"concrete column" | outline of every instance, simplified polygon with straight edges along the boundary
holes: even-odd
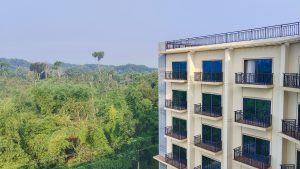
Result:
[[[187,136],[187,140],[188,144],[187,149],[187,155],[188,169],[193,169],[195,166],[195,153],[193,148],[194,130],[194,121],[193,117],[194,103],[194,87],[193,83],[194,73],[194,69],[195,69],[193,60],[194,54],[194,52],[189,52],[187,58],[187,66],[188,82],[187,97],[188,95],[187,101],[188,105],[187,106],[187,132],[188,130]]]
[[[159,117],[159,153],[160,155],[164,155],[167,153],[166,150],[166,139],[164,136],[165,129],[166,125],[166,112],[164,109],[165,105],[166,89],[166,85],[164,81],[165,75],[166,56],[167,55],[161,54],[160,54],[158,58],[158,85],[159,107],[158,113]],[[163,164],[160,164],[159,167],[160,169],[164,169],[167,167]]]
[[[281,47],[281,54],[279,62],[280,62],[279,78],[275,76],[274,79],[274,92],[273,103],[278,103],[272,105],[273,112],[272,113],[272,129],[273,127],[272,134],[272,145],[271,150],[272,154],[272,158],[271,162],[274,169],[275,168],[279,167],[282,163],[283,158],[282,154],[283,150],[283,140],[278,134],[278,132],[281,132],[282,121],[281,121],[284,117],[284,100],[283,79],[283,73],[286,73],[286,68],[287,58],[288,54],[289,46],[288,44],[282,44]]]
[[[225,51],[224,66],[224,73],[223,77],[224,82],[223,91],[222,105],[223,109],[223,127],[222,132],[223,152],[223,164],[222,168],[225,169],[231,169],[232,167],[232,161],[233,157],[232,156],[233,152],[232,145],[232,124],[233,120],[232,116],[233,112],[233,102],[232,104],[233,96],[233,83],[234,79],[233,77],[234,73],[232,70],[232,63],[233,49],[226,49]]]

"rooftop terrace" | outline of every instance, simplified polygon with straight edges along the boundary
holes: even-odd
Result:
[[[247,41],[265,39],[277,38],[284,37],[295,36],[299,36],[300,34],[299,26],[299,22],[293,22],[295,23],[284,24],[272,26],[257,28],[245,30],[230,32],[218,34],[203,36],[191,38],[181,39],[177,40],[167,41],[164,43],[166,51],[168,49],[184,48],[196,46],[200,46],[218,44],[229,43],[234,42]]]

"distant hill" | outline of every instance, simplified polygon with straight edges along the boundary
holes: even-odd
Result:
[[[127,64],[125,65],[121,65],[117,66],[111,65],[100,65],[101,68],[104,68],[113,70],[120,73],[132,72],[149,73],[157,69],[153,68],[151,68],[144,65]],[[31,63],[23,59],[14,59],[0,58],[0,62],[5,62],[9,64],[10,65],[9,68],[11,70],[16,70],[17,67],[28,70]],[[87,64],[81,65],[66,63],[64,63],[62,67],[66,70],[70,69],[74,69],[77,68],[84,71],[94,71],[98,69],[98,68],[97,64]]]

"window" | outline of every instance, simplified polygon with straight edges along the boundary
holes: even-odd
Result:
[[[243,135],[243,150],[244,154],[255,155],[259,155],[256,157],[264,156],[266,157],[270,155],[270,142],[268,141],[253,137],[245,135]],[[266,159],[268,158],[262,158],[262,160]],[[255,157],[254,155],[253,157]]]
[[[187,77],[187,63],[185,62],[172,62],[172,75],[174,79],[186,79]]]
[[[243,107],[244,119],[255,119],[259,121],[263,121],[268,120],[269,117],[270,119],[271,109],[271,101],[267,100],[263,100],[247,98],[244,98],[243,101]]]
[[[187,133],[186,122],[186,120],[178,119],[180,118],[174,118],[173,116],[172,122],[173,126],[172,124],[173,128],[173,132],[181,134],[183,134]]]
[[[245,60],[244,67],[244,72],[247,73],[263,74],[264,73],[272,73],[272,59],[256,59],[254,60]]]
[[[176,160],[178,160],[182,162],[186,162],[186,149],[183,148],[173,144],[172,146],[173,152],[173,158]]]
[[[202,96],[202,111],[205,112],[221,113],[220,110],[221,112],[220,106],[221,108],[221,95],[209,94],[203,93]]]
[[[205,169],[210,169],[212,168],[217,169],[221,169],[221,163],[212,159],[209,158],[205,156],[202,156],[202,168]]]
[[[203,73],[221,73],[222,71],[222,61],[220,60],[216,61],[203,61]]]
[[[221,129],[220,129],[213,127],[205,125],[202,125],[202,136],[203,140],[207,140],[205,141],[217,143],[221,141]]]
[[[173,96],[172,97],[173,101],[178,102],[186,102],[187,101],[186,96],[186,91],[182,91],[174,90],[172,92]]]
[[[206,81],[219,82],[223,80],[222,69],[222,61],[203,61],[203,68],[202,77],[202,81]]]

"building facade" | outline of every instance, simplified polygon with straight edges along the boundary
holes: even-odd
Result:
[[[159,65],[159,155],[154,157],[159,163],[160,169],[176,168],[181,169],[239,169],[254,168],[265,169],[269,168],[276,169],[300,169],[300,163],[300,43],[299,22],[207,36],[170,41],[160,44]]]

